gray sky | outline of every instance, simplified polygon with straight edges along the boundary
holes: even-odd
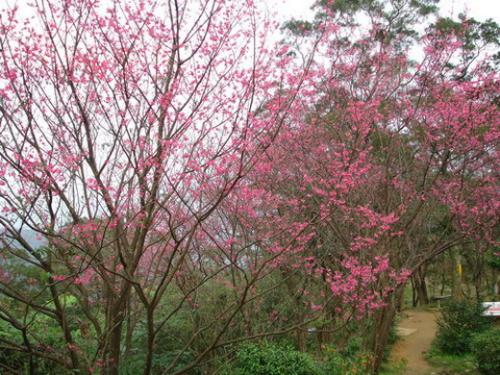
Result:
[[[467,13],[478,20],[484,20],[491,17],[500,23],[500,0],[441,0],[440,5],[442,15],[456,15],[467,9]],[[310,9],[315,0],[262,0],[268,5],[278,11],[279,15],[282,20],[287,20],[293,18],[298,18],[303,19],[313,15]],[[26,4],[30,0],[0,0],[0,9],[8,5],[19,4],[22,11],[26,9]],[[131,2],[136,0],[127,0]]]

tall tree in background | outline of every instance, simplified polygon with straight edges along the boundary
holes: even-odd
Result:
[[[387,270],[395,270],[395,276],[411,275],[423,303],[428,299],[425,283],[426,264],[443,252],[475,243],[494,244],[498,235],[498,171],[499,119],[498,106],[499,81],[494,69],[499,43],[499,28],[492,20],[482,23],[462,17],[460,22],[435,17],[436,22],[427,24],[425,32],[417,32],[416,24],[437,11],[436,1],[317,1],[314,22],[290,21],[287,26],[299,52],[303,38],[323,32],[323,23],[327,19],[342,26],[332,36],[330,50],[324,57],[325,69],[318,82],[316,106],[284,142],[284,151],[274,173],[285,175],[286,166],[294,165],[293,183],[286,176],[282,187],[302,186],[292,192],[294,199],[308,206],[300,210],[326,213],[318,224],[318,239],[311,248],[313,268],[327,275],[345,273],[345,264],[385,260]],[[373,370],[378,370],[396,310],[401,303],[404,283],[395,288],[383,277],[374,278],[383,307],[375,312],[367,346],[374,354]],[[339,300],[333,308],[339,309],[355,301]],[[326,279],[335,293],[339,280]],[[385,287],[394,292],[384,294]],[[378,270],[376,262],[370,270]]]

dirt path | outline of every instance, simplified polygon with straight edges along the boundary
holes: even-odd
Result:
[[[437,314],[429,311],[410,310],[403,313],[403,318],[398,325],[398,334],[400,338],[394,346],[391,355],[392,360],[397,361],[405,359],[407,363],[405,375],[426,375],[433,372],[433,368],[426,361],[424,357],[425,352],[429,350],[431,343],[435,336],[437,326],[436,323]]]

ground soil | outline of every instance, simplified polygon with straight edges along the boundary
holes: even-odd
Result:
[[[393,347],[391,355],[391,361],[399,362],[403,359],[407,362],[405,375],[427,375],[432,373],[436,373],[434,368],[425,360],[424,355],[429,350],[436,333],[437,326],[436,322],[437,316],[437,312],[421,310],[411,310],[403,313],[402,318],[398,324],[398,334],[400,338]]]

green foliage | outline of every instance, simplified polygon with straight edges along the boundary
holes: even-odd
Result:
[[[462,30],[463,26],[461,22],[456,21],[449,17],[441,17],[435,22],[434,27],[439,32],[448,34],[450,33],[457,34]]]
[[[469,50],[473,50],[480,44],[489,44],[498,47],[500,44],[500,26],[496,22],[491,19],[489,19],[483,22],[479,22],[473,19],[467,19],[466,22],[468,27],[467,27],[465,35],[465,48]],[[463,17],[464,21],[466,19]]]
[[[341,12],[352,13],[360,10],[361,9],[375,9],[381,7],[381,2],[374,0],[338,0],[334,1],[322,0],[318,3],[323,7],[328,7],[332,10]]]
[[[379,0],[338,0],[332,1],[326,0],[322,0],[318,2],[320,6],[324,7],[328,6],[332,10],[347,13],[353,13],[361,10],[372,11],[377,11],[381,13],[388,8],[388,2]],[[436,5],[440,0],[411,0],[409,3],[405,4],[408,8],[421,15],[426,16],[431,14],[437,12],[438,8]],[[392,3],[393,7],[389,10],[397,11],[402,9],[402,4]]]
[[[447,370],[442,375],[463,374],[476,374],[475,369],[474,360],[471,354],[452,355],[443,353],[434,345],[433,345],[430,351],[427,352],[425,356],[427,361],[434,367]]]
[[[452,300],[444,305],[441,311],[442,315],[438,321],[438,331],[436,337],[436,345],[443,353],[450,354],[464,354],[470,352],[473,334],[482,332],[488,328],[490,324],[489,319],[481,315],[484,309],[480,303],[465,301],[454,301]]]
[[[285,23],[282,29],[289,30],[292,34],[297,35],[304,35],[312,31],[314,27],[312,23],[307,21],[297,20],[292,20],[285,22]]]
[[[190,349],[182,350],[192,329],[188,314],[184,310],[182,312],[171,318],[159,332],[155,342],[156,348],[153,357],[153,374],[162,374],[173,364],[171,371],[174,372],[179,370],[192,363],[195,358],[195,353]],[[136,327],[131,350],[127,357],[123,358],[122,365],[120,371],[125,375],[134,375],[142,372],[145,364],[145,353],[143,349],[146,345],[147,333],[145,324],[140,323]],[[197,375],[201,374],[200,368],[196,366],[185,374],[189,375]],[[175,298],[172,294],[170,298]]]
[[[458,21],[448,17],[439,18],[433,26],[434,29],[444,35],[450,34],[459,37],[463,42],[463,49],[464,53],[462,57],[469,63],[477,58],[479,51],[488,45],[496,50],[500,45],[500,26],[494,20],[490,19],[480,22],[472,18],[467,18],[464,14],[460,14]],[[492,69],[500,63],[500,52],[497,51],[492,57],[490,61],[490,65]],[[460,77],[456,77],[461,79],[465,78],[467,72],[464,71]]]
[[[124,357],[121,361],[120,374],[125,375],[132,375],[141,373],[143,369],[145,364],[145,360],[144,356],[134,355],[129,355]]]
[[[172,370],[174,372],[179,370],[190,364],[195,360],[195,356],[191,352],[187,351],[183,352],[180,350],[176,350],[172,351],[166,352],[154,355],[153,361],[153,365],[155,372],[159,374],[164,373],[164,370],[168,368],[175,360],[176,363]],[[185,374],[189,375],[201,375],[201,370],[196,366]]]
[[[15,374],[29,374],[29,355],[19,351],[1,348],[0,351],[0,364],[4,365],[7,368],[17,371]],[[61,375],[69,373],[64,368],[53,362],[43,359],[44,358],[32,357],[35,374],[54,375]],[[0,319],[0,340],[5,339],[22,346],[23,342],[21,332],[12,327],[10,324]],[[43,337],[49,342],[55,342],[54,329],[48,325]],[[2,370],[0,365],[0,374],[4,374]],[[5,372],[5,374],[11,374],[11,372]]]
[[[364,374],[366,371],[371,361],[371,357],[368,353],[361,351],[360,342],[359,340],[352,340],[345,349],[338,351],[332,348],[326,348],[326,360],[324,364],[324,373],[330,375],[345,375]]]
[[[321,370],[309,355],[299,352],[288,346],[279,346],[275,344],[266,343],[261,345],[253,344],[244,345],[237,351],[235,362],[230,371],[226,371],[225,374],[240,375],[322,375]]]
[[[377,36],[378,39],[385,42],[394,42],[395,45],[400,45],[403,40],[399,37],[408,38],[414,38],[419,36],[415,26],[420,24],[425,18],[429,18],[433,14],[437,14],[438,10],[437,4],[440,0],[418,0],[389,2],[381,0],[318,0],[312,7],[316,12],[314,22],[300,21],[295,20],[285,23],[284,27],[293,34],[303,36],[320,29],[320,26],[325,17],[329,17],[333,14],[339,24],[356,24],[358,14],[366,14],[375,19],[383,29]]]
[[[496,246],[495,247],[491,247],[487,250],[485,258],[486,261],[489,266],[496,269],[500,269],[500,255],[496,255],[500,253],[500,247]]]
[[[389,358],[393,345],[397,342],[398,338],[397,330],[396,328],[397,324],[397,320],[393,319],[390,329],[389,334],[387,341],[387,344],[384,350],[384,360],[386,360]]]
[[[391,362],[387,362],[383,363],[379,372],[379,375],[402,375],[406,374],[407,361],[404,359],[400,359],[402,360]]]
[[[500,374],[500,328],[495,328],[475,335],[472,341],[471,348],[477,367],[480,373],[486,375],[493,375]]]
[[[254,344],[247,344],[240,347],[236,354],[234,362],[231,366],[227,365],[221,373],[223,375],[346,375],[365,374],[372,360],[371,355],[361,349],[362,342],[360,338],[350,339],[346,346],[340,350],[331,346],[323,347],[321,358],[315,361],[309,354],[297,351],[291,346],[274,343]]]

